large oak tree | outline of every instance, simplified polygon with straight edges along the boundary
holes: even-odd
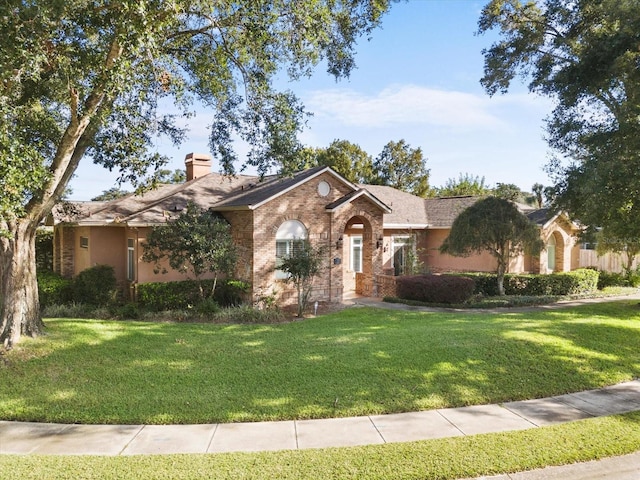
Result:
[[[4,0],[0,5],[0,237],[2,306],[0,318],[0,344],[9,349],[23,334],[34,336],[42,331],[37,292],[34,246],[36,229],[61,197],[80,161],[88,157],[109,169],[119,171],[120,179],[140,186],[167,162],[153,147],[155,137],[164,136],[178,143],[185,136],[176,120],[192,111],[194,102],[201,102],[216,113],[211,136],[211,151],[229,173],[240,163],[232,144],[239,137],[253,146],[245,162],[262,173],[294,159],[298,144],[296,136],[305,119],[302,107],[291,92],[277,92],[272,81],[284,71],[293,79],[310,74],[319,62],[326,61],[328,72],[337,77],[348,75],[352,68],[355,40],[375,28],[392,0],[255,0],[250,2],[225,0]],[[164,112],[162,105],[177,105],[177,117]]]
[[[564,209],[587,226],[600,229],[608,237],[616,237],[608,244],[621,248],[620,239],[632,250],[640,237],[640,0],[543,0],[537,1],[493,0],[484,7],[479,24],[480,33],[497,29],[500,38],[485,52],[485,73],[482,82],[489,94],[507,91],[515,78],[519,76],[528,80],[530,91],[552,98],[556,105],[547,122],[549,143],[566,161],[557,160],[549,165],[550,171],[557,175],[557,184],[552,196],[556,207]]]

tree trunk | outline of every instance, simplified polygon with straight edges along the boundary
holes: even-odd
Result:
[[[303,316],[304,309],[303,292],[303,286],[301,282],[296,284],[298,297],[298,311],[297,316],[300,318],[304,317]]]
[[[44,326],[40,313],[36,273],[35,241],[37,226],[28,220],[18,219],[8,225],[8,237],[2,237],[0,241],[1,249],[1,280],[2,304],[0,308],[0,346],[10,350],[19,340],[22,335],[34,337],[40,335],[43,331]]]
[[[497,272],[497,276],[498,292],[500,296],[504,296],[505,295],[504,282],[505,269],[503,265],[499,264],[498,267]]]

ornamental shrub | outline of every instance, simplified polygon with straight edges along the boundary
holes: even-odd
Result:
[[[143,308],[154,311],[177,310],[193,307],[202,302],[199,288],[201,284],[205,292],[213,287],[213,280],[203,280],[199,282],[194,280],[187,280],[174,282],[160,282],[140,284],[136,287],[138,304]],[[237,306],[243,302],[249,289],[249,284],[241,281],[225,280],[217,282],[213,300],[216,304],[222,307]],[[215,308],[210,305],[202,308]]]
[[[38,290],[40,307],[43,308],[53,305],[62,305],[72,301],[72,281],[50,271],[37,272]]]
[[[449,275],[471,278],[474,282],[475,286],[474,294],[485,296],[499,296],[496,274],[494,273],[472,272],[464,272],[466,273],[452,274]],[[505,276],[505,286],[507,281]]]
[[[411,276],[401,276],[396,278],[397,290],[398,297],[409,300],[414,300],[429,303],[436,303],[459,304],[469,300],[473,294],[475,287],[475,283],[473,279],[467,277],[448,275],[413,275]]]
[[[632,271],[628,274],[616,272],[610,272],[603,270],[598,270],[597,267],[588,267],[588,268],[599,272],[598,285],[598,289],[601,290],[608,287],[636,287],[640,285],[640,275],[638,270]]]
[[[116,281],[114,267],[107,265],[97,265],[80,272],[72,281],[73,300],[78,303],[101,306],[107,305],[114,302],[117,294]]]

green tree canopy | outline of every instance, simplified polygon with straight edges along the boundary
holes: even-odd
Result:
[[[629,224],[637,223],[637,219],[633,218],[635,214],[632,208],[625,209],[623,208],[618,211],[618,215],[606,221],[606,227],[599,228],[595,233],[596,249],[599,254],[612,253],[619,255],[624,263],[623,268],[627,277],[631,279],[633,273],[633,265],[636,258],[640,253],[640,237],[629,236]],[[587,230],[587,234],[591,233]]]
[[[374,30],[392,0],[301,0],[236,2],[229,0],[122,0],[114,1],[8,0],[0,3],[0,191],[1,271],[3,302],[0,318],[0,342],[9,348],[22,334],[37,335],[42,328],[38,304],[34,251],[35,230],[62,195],[79,162],[89,153],[94,162],[119,173],[119,179],[138,187],[153,179],[153,173],[168,161],[152,148],[158,136],[179,143],[186,135],[175,120],[192,112],[195,101],[215,112],[210,141],[213,155],[227,172],[234,172],[238,163],[255,167],[261,174],[295,160],[299,146],[296,136],[305,122],[303,107],[291,92],[273,89],[274,79],[285,71],[292,80],[310,74],[319,62],[325,62],[329,73],[337,77],[347,76],[354,66],[354,44],[360,36]],[[247,141],[252,149],[242,163],[233,149],[235,137]],[[169,112],[162,106],[173,103],[177,111]]]
[[[518,0],[493,0],[486,5],[479,22],[479,32],[498,31],[500,37],[485,53],[485,72],[482,82],[488,93],[506,92],[517,75],[528,79],[530,91],[552,98],[556,105],[547,122],[548,140],[559,156],[548,167],[557,177],[557,185],[549,191],[556,208],[565,209],[583,224],[616,232],[626,238],[640,238],[640,67],[639,33],[640,29],[640,3],[636,0],[610,0],[588,1],[548,0],[537,2],[522,2]],[[625,215],[624,232],[620,232],[617,222],[622,211]]]
[[[440,252],[456,256],[468,256],[475,253],[487,252],[496,259],[498,288],[500,295],[504,295],[504,274],[508,272],[510,260],[524,252],[536,254],[543,248],[539,227],[518,210],[512,202],[501,198],[491,196],[480,200],[460,213],[454,221],[449,234],[440,248]]]
[[[109,201],[124,197],[130,193],[118,187],[114,187],[103,191],[101,194],[91,198],[91,201]]]
[[[403,139],[397,142],[389,141],[373,163],[374,174],[371,184],[386,185],[423,197],[429,193],[429,171],[426,167],[426,162],[420,148],[413,149]]]
[[[167,273],[166,262],[173,269],[192,277],[199,282],[201,298],[212,297],[216,286],[216,282],[219,274],[228,274],[232,273],[237,258],[235,246],[230,230],[230,226],[226,220],[206,210],[202,210],[190,201],[184,211],[176,218],[167,222],[166,225],[156,226],[151,229],[143,246],[143,261],[154,264],[154,272]],[[213,286],[209,296],[203,290],[201,281],[206,273],[212,273],[214,277]]]
[[[453,178],[449,178],[446,182],[445,185],[439,188],[435,188],[433,192],[434,196],[446,197],[453,196],[483,196],[488,194],[492,191],[485,183],[485,177],[474,176],[469,173],[460,173],[457,179]]]
[[[373,177],[373,161],[370,155],[357,145],[345,140],[335,140],[325,149],[318,149],[316,155],[315,164],[329,166],[348,180],[354,183],[369,183]]]
[[[160,169],[154,176],[155,180],[159,183],[166,184],[178,184],[186,182],[186,173],[184,169],[176,169],[172,171],[168,169]]]
[[[494,196],[515,202],[527,204],[535,204],[535,198],[531,195],[526,192],[522,191],[518,186],[514,184],[504,183],[497,183],[495,188],[493,190],[493,194]]]

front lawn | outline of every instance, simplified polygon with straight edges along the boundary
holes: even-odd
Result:
[[[627,381],[640,376],[640,310],[636,302],[625,301],[536,313],[423,313],[354,308],[317,318],[276,325],[225,325],[154,323],[56,319],[47,321],[48,336],[34,340],[27,339],[0,360],[0,419],[9,420],[125,424],[204,423],[315,418],[400,412],[544,397]]]

